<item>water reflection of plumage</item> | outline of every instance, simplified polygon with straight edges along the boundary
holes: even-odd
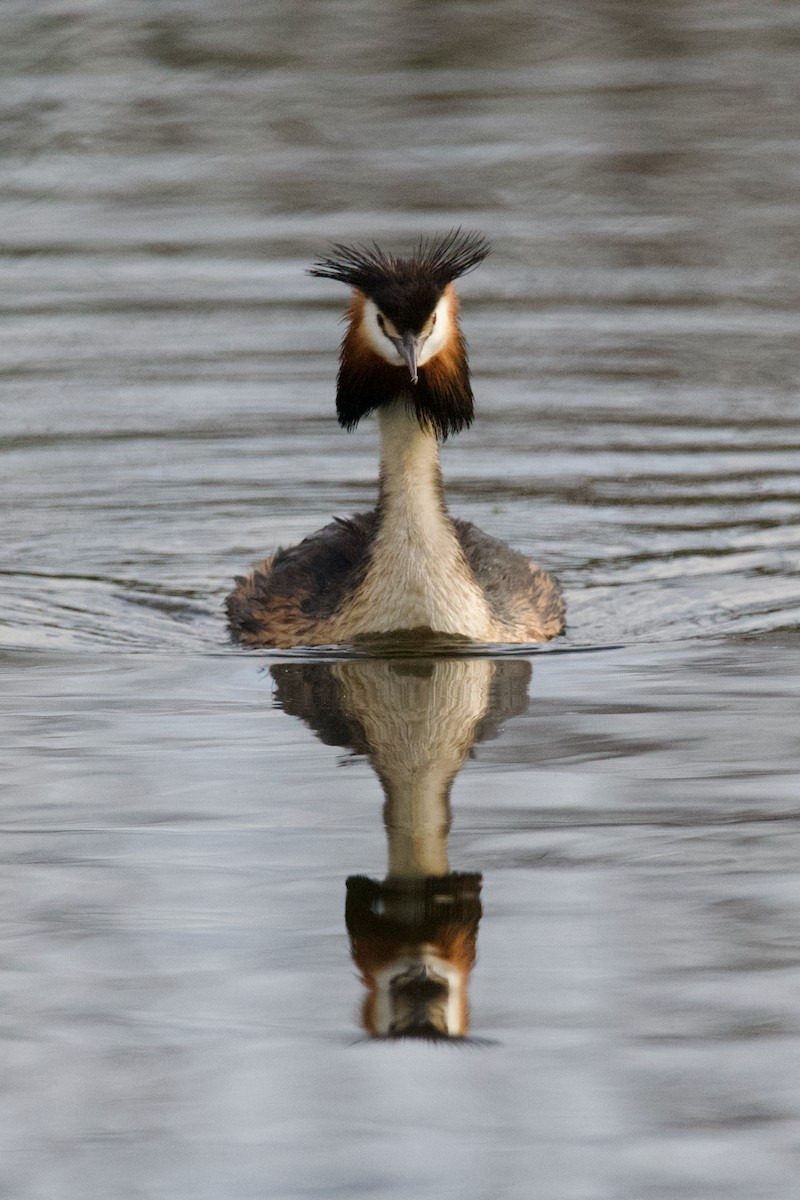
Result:
[[[481,912],[481,875],[449,870],[450,791],[454,779],[475,742],[494,736],[500,722],[526,709],[530,666],[524,659],[446,658],[433,659],[375,659],[330,663],[294,663],[273,666],[278,701],[288,713],[301,717],[326,744],[345,746],[368,757],[385,793],[384,817],[388,850],[388,869],[384,881],[354,875],[347,880],[346,920],[353,957],[366,990],[361,1023],[372,1037],[465,1038],[470,1024],[468,988]]]

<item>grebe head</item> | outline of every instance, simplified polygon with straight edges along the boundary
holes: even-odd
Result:
[[[422,240],[409,258],[394,257],[377,247],[334,245],[331,255],[314,264],[309,274],[343,282],[355,289],[348,315],[348,329],[342,344],[337,392],[337,411],[341,424],[352,429],[369,412],[403,397],[414,409],[421,425],[434,430],[442,438],[472,423],[473,405],[465,342],[458,320],[458,301],[452,282],[478,265],[490,251],[484,237],[457,229],[437,240]]]

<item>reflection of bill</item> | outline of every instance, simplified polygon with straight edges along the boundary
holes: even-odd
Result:
[[[326,743],[348,746],[368,756],[385,792],[384,819],[387,833],[388,871],[382,882],[355,875],[347,881],[346,920],[353,956],[366,990],[361,1023],[372,1037],[465,1038],[469,1029],[469,977],[475,959],[478,924],[481,916],[481,875],[449,871],[450,788],[474,742],[492,736],[499,722],[525,709],[530,668],[526,660],[446,657],[435,659],[376,659],[331,663],[299,663],[272,667],[280,703],[286,711],[303,718]]]

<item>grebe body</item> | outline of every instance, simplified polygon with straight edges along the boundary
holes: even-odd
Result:
[[[226,603],[232,636],[249,645],[279,647],[344,643],[367,636],[419,629],[483,642],[542,643],[564,630],[564,602],[553,576],[473,525],[450,517],[445,503],[440,461],[440,441],[472,423],[473,399],[466,352],[453,280],[479,264],[489,250],[481,237],[454,232],[438,242],[422,243],[410,259],[396,259],[375,248],[335,246],[335,255],[318,263],[310,273],[348,283],[354,290],[341,351],[337,390],[337,415],[348,430],[374,410],[380,423],[381,451],[378,504],[374,511],[335,521],[290,549],[282,550],[239,581]]]

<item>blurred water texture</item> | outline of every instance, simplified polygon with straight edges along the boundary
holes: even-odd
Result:
[[[754,0],[474,4],[138,0],[134,2],[5,3],[0,42],[0,340],[3,554],[0,582],[4,980],[0,1194],[22,1200],[123,1197],[467,1197],[472,1200],[789,1200],[800,1171],[800,888],[797,883],[800,552],[798,5]],[[374,239],[397,248],[458,224],[487,233],[495,253],[461,288],[479,414],[474,429],[447,444],[443,460],[451,508],[555,570],[568,592],[569,631],[552,652],[533,655],[528,704],[477,741],[452,790],[451,868],[483,874],[483,914],[471,986],[472,1032],[488,1044],[462,1048],[358,1041],[360,992],[344,923],[346,877],[386,870],[381,788],[367,759],[276,705],[272,661],[228,646],[220,604],[233,576],[270,550],[374,500],[376,431],[343,434],[332,412],[342,290],[303,274],[329,240]]]

